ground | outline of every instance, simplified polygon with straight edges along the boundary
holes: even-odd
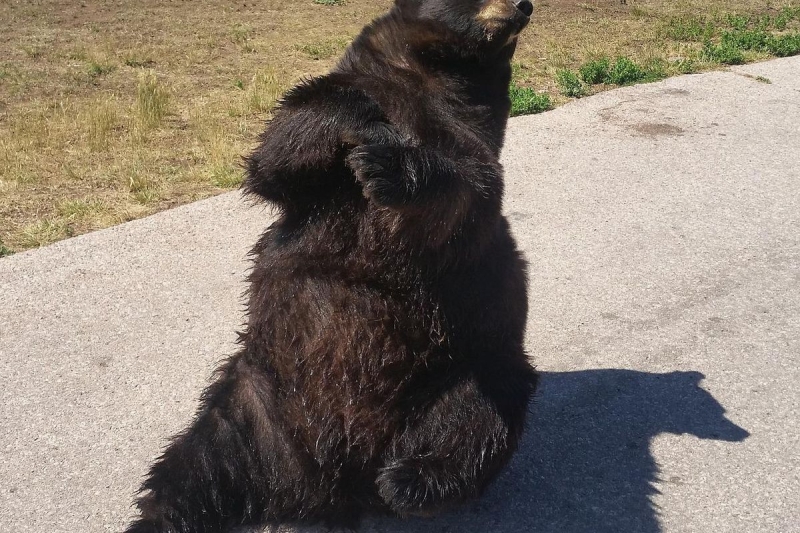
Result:
[[[217,0],[199,2],[144,0],[136,3],[4,0],[0,4],[4,30],[0,40],[0,257],[135,218],[236,187],[241,180],[240,156],[249,150],[280,93],[303,76],[325,72],[361,27],[392,4],[387,0],[225,2]],[[655,60],[667,65],[663,74],[674,74],[685,67],[681,58],[697,51],[700,43],[676,39],[675,20],[715,20],[727,14],[776,14],[783,6],[800,6],[797,2],[697,0],[680,2],[617,0],[592,1],[546,0],[537,3],[533,22],[520,41],[516,69],[517,84],[549,93],[555,105],[568,101],[555,81],[561,68],[576,68],[594,57],[624,55],[644,64]],[[691,66],[697,71],[720,66],[701,60]],[[746,60],[765,58],[761,52],[747,52]],[[606,88],[602,85],[589,88],[592,93]]]

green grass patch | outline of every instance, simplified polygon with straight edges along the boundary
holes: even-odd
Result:
[[[610,66],[605,83],[619,85],[630,85],[644,80],[648,74],[636,63],[627,57],[620,57]]]
[[[295,45],[295,49],[305,54],[313,60],[320,60],[329,59],[345,49],[348,43],[346,39],[338,38],[340,39],[335,39],[305,44]]]
[[[141,77],[137,88],[136,111],[136,116],[139,123],[144,129],[150,129],[159,125],[168,111],[170,96],[168,90],[161,84],[153,73],[149,73]]]
[[[673,40],[684,42],[703,42],[699,56],[704,61],[726,65],[738,65],[754,58],[745,53],[761,54],[782,57],[800,54],[800,32],[787,30],[800,18],[800,7],[787,6],[780,9],[777,14],[744,15],[736,13],[729,13],[709,19],[689,16],[672,18],[665,26],[665,36]]]
[[[90,61],[87,68],[87,72],[91,78],[96,78],[110,73],[114,71],[116,67],[114,65],[101,63],[93,61]]]
[[[73,231],[72,226],[62,220],[52,219],[40,220],[34,223],[26,225],[23,229],[21,237],[21,244],[26,248],[33,248],[47,245],[62,239],[73,236]]]
[[[511,100],[511,108],[510,115],[511,117],[523,115],[540,113],[552,108],[552,104],[550,96],[546,93],[540,93],[531,88],[525,87],[521,87],[515,84],[511,84],[509,91],[509,95]]]
[[[124,57],[123,62],[126,66],[134,68],[149,68],[155,66],[156,62],[147,57],[137,55],[134,53],[129,53]]]
[[[6,246],[0,240],[0,258],[3,257],[9,256],[15,253],[15,252]]]
[[[779,57],[786,57],[800,54],[800,33],[793,33],[774,37],[768,42],[767,46],[770,53]]]
[[[655,81],[667,77],[669,73],[669,63],[661,58],[653,58],[644,63],[640,64],[625,56],[620,56],[613,61],[607,57],[603,57],[589,61],[580,67],[579,71],[580,77],[585,83],[591,85],[602,84],[626,86],[638,83]]]
[[[714,24],[710,21],[691,16],[684,16],[680,17],[674,17],[667,22],[664,33],[666,37],[678,41],[701,42],[712,37],[715,32]]]
[[[607,57],[602,57],[590,61],[582,65],[579,69],[580,76],[584,82],[590,85],[605,83],[605,81],[608,77],[610,66],[610,59]]]
[[[706,41],[701,52],[701,57],[706,60],[712,62],[729,65],[738,65],[744,63],[744,55],[740,49],[728,43],[715,44],[710,41]]]
[[[564,96],[578,98],[586,95],[587,90],[585,85],[577,74],[573,71],[566,69],[562,69],[556,72],[556,81],[560,91]]]
[[[211,181],[213,185],[220,188],[229,189],[237,187],[243,182],[243,175],[241,170],[229,164],[221,164],[214,166],[211,170]]]

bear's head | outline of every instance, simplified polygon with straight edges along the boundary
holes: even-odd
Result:
[[[518,35],[528,23],[534,7],[530,0],[397,0],[397,6],[404,15],[422,20],[433,21],[442,25],[459,37],[461,44],[476,50],[499,50],[515,43]]]

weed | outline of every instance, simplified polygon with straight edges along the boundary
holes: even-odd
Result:
[[[668,77],[669,64],[665,59],[658,57],[654,57],[645,61],[643,68],[645,75],[642,81],[649,82],[657,81]]]
[[[780,11],[771,21],[773,27],[777,30],[781,31],[785,30],[789,22],[800,18],[800,7],[795,7],[785,6]]]
[[[774,36],[768,41],[767,46],[769,53],[779,57],[785,57],[800,54],[800,33],[794,33],[777,36]]]
[[[556,80],[561,92],[565,96],[578,98],[584,96],[586,93],[586,87],[575,72],[567,69],[562,69],[556,72]]]
[[[761,76],[756,76],[755,79],[757,81],[766,84],[772,84],[772,81],[769,79],[765,77]]]
[[[151,72],[141,77],[137,89],[137,96],[135,108],[137,122],[139,126],[146,130],[154,128],[158,126],[167,112],[170,98],[168,90],[160,84],[155,75]]]
[[[513,62],[511,66],[511,78],[512,82],[521,82],[527,80],[529,68],[528,66],[522,63],[518,62]]]
[[[85,218],[108,210],[108,208],[101,200],[89,198],[80,200],[66,200],[60,203],[57,208],[59,215],[70,219],[81,218]]]
[[[683,16],[685,17],[676,17],[669,20],[665,29],[665,33],[668,38],[678,41],[702,41],[711,37],[714,33],[714,25],[709,21],[695,17]]]
[[[23,45],[20,47],[27,57],[31,59],[37,59],[41,58],[43,54],[43,50],[41,46],[35,44],[31,45]]]
[[[603,83],[607,79],[610,67],[610,61],[608,57],[600,57],[600,58],[592,60],[586,63],[579,68],[579,72],[580,76],[584,82],[591,85]]]
[[[247,110],[251,113],[263,113],[269,111],[274,107],[282,92],[283,87],[278,78],[273,70],[256,71],[246,92],[247,100]]]
[[[6,246],[5,245],[1,240],[0,243],[0,258],[4,257],[9,256],[15,253],[15,252]]]
[[[725,18],[727,25],[731,27],[738,30],[742,30],[746,29],[750,21],[749,17],[744,16],[740,15],[733,13],[735,14],[727,14]]]
[[[87,72],[91,78],[96,78],[110,73],[114,71],[116,67],[114,65],[101,63],[94,61],[90,61],[87,70]]]
[[[727,31],[723,33],[721,41],[721,46],[739,49],[740,50],[759,51],[767,49],[769,43],[771,39],[771,35],[762,30],[747,30],[743,29],[741,30],[729,32]]]
[[[55,219],[44,219],[27,225],[23,228],[20,240],[23,247],[28,248],[33,248],[43,246],[73,235],[72,227],[64,221]]]
[[[69,59],[79,61],[88,61],[88,54],[84,48],[76,48],[69,52],[67,56]]]
[[[135,167],[133,170],[133,175],[130,176],[128,189],[136,201],[143,205],[147,205],[153,203],[159,199],[158,188],[157,184],[153,181],[140,173]]]
[[[605,81],[607,83],[619,85],[630,85],[642,81],[647,77],[647,73],[637,64],[627,57],[618,57],[609,69],[607,77]]]
[[[511,101],[511,107],[510,116],[514,116],[539,113],[547,110],[552,107],[550,96],[546,93],[538,93],[533,89],[512,84],[509,90],[509,94]]]
[[[697,66],[695,60],[691,58],[681,58],[673,62],[673,66],[678,73],[685,74],[691,74],[697,72]]]
[[[124,56],[123,62],[125,65],[134,68],[150,68],[155,66],[156,62],[150,58],[146,57],[139,56],[134,53],[130,53]]]
[[[211,171],[211,181],[214,186],[221,188],[229,189],[237,187],[243,182],[243,175],[241,170],[229,164],[220,164],[213,167]]]
[[[701,57],[705,60],[728,65],[736,65],[744,63],[744,57],[741,50],[729,43],[714,44],[710,41],[706,41],[701,52]]]
[[[106,148],[109,142],[111,133],[119,123],[118,104],[113,98],[108,98],[99,101],[89,107],[83,119],[86,128],[86,132],[90,146],[95,150],[102,150]]]
[[[235,24],[231,31],[231,39],[233,43],[239,46],[244,52],[251,53],[256,51],[251,42],[251,28],[239,24]]]
[[[334,56],[344,49],[347,45],[348,41],[340,38],[341,39],[335,39],[313,43],[299,45],[295,45],[295,49],[304,53],[314,60],[328,59]]]

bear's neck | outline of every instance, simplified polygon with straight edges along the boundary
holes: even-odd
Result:
[[[488,110],[497,131],[489,132],[501,145],[510,107],[508,89],[511,77],[511,60],[514,50],[513,44],[489,54],[464,46],[455,35],[432,21],[405,19],[396,8],[366,27],[354,41],[334,71],[354,73],[383,80],[407,77],[441,81],[462,100]]]

